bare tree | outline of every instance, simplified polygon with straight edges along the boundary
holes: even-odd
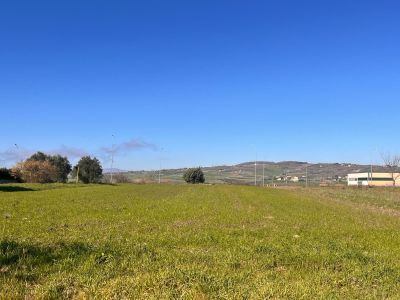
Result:
[[[41,161],[27,160],[24,162],[20,162],[13,168],[12,172],[16,177],[21,178],[24,182],[35,183],[45,183],[56,182],[58,177],[58,173],[56,167],[48,161]]]
[[[399,177],[400,179],[400,155],[393,155],[389,153],[382,153],[381,156],[386,168],[388,168],[391,174],[393,185],[394,186],[396,185],[396,181]]]

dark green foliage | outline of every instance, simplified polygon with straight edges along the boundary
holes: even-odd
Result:
[[[205,181],[204,173],[200,167],[196,168],[193,168],[189,169],[184,173],[183,178],[187,183],[197,184],[198,183],[204,183]]]
[[[95,157],[91,158],[90,156],[86,156],[81,158],[77,165],[74,167],[73,171],[73,175],[75,178],[78,174],[78,179],[84,183],[99,183],[102,177],[102,167],[99,160]],[[78,168],[79,170],[79,175],[78,172]]]
[[[72,167],[70,163],[66,157],[63,157],[59,155],[49,156],[49,162],[56,168],[57,172],[57,181],[60,182],[66,182],[68,174],[72,171]]]
[[[72,171],[72,167],[67,157],[63,157],[60,155],[48,155],[44,153],[39,151],[31,156],[28,160],[31,161],[47,161],[52,165],[55,167],[57,175],[56,176],[56,181],[59,182],[66,182],[67,180],[68,174]]]
[[[49,160],[50,156],[42,152],[38,151],[29,158],[26,160],[37,161],[45,161]]]
[[[15,182],[19,183],[23,182],[19,174],[13,173],[11,169],[4,168],[0,168],[0,182]]]
[[[4,168],[0,168],[0,181],[16,182],[20,182],[12,173],[10,169]]]

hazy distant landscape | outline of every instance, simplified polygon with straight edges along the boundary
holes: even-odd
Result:
[[[347,184],[346,177],[348,173],[367,172],[371,171],[371,165],[365,165],[350,163],[312,163],[293,161],[272,162],[264,161],[257,161],[257,184],[262,186],[263,180],[263,167],[264,169],[264,184],[286,184],[285,177],[298,177],[300,181],[296,184],[305,184],[306,176],[308,176],[309,183],[318,185],[322,183],[331,184]],[[229,166],[229,165],[207,167],[203,167],[207,183],[245,184],[249,184],[254,185],[255,172],[254,161]],[[109,176],[111,172],[123,174],[133,182],[158,182],[159,178],[159,170],[144,171],[129,171],[117,169],[105,169],[105,173]],[[165,183],[169,182],[176,183],[183,182],[182,176],[187,168],[179,169],[161,169],[161,181]],[[389,169],[381,165],[372,165],[373,172],[385,172]],[[289,178],[287,184],[294,184]]]

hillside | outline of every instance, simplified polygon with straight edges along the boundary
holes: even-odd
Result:
[[[330,183],[344,182],[346,174],[357,172],[370,172],[371,165],[364,165],[348,163],[311,163],[296,161],[283,161],[279,162],[261,161],[257,161],[257,183],[262,185],[263,171],[264,167],[265,184],[273,183],[286,182],[286,177],[289,178],[298,177],[300,182],[305,180],[307,175],[309,183],[319,183],[323,182]],[[254,184],[254,162],[244,162],[236,165],[226,165],[207,167],[203,168],[208,183]],[[158,181],[159,170],[148,171],[144,170],[142,171],[131,171],[123,173],[131,179],[137,182],[147,182]],[[161,177],[163,182],[181,182],[185,167],[178,169],[165,169],[161,171]],[[372,166],[373,172],[379,172],[388,171],[385,167],[374,165]]]

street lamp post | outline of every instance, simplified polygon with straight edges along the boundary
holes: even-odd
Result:
[[[111,169],[110,182],[112,185],[113,181],[113,170],[114,156],[115,140],[115,136],[116,135],[112,134],[112,138],[113,142],[112,141],[111,157]]]
[[[306,169],[306,187],[308,187],[308,164],[307,162]]]
[[[254,184],[256,187],[257,183],[257,156],[254,164],[255,169],[254,170],[254,177],[255,175],[254,180]]]
[[[161,175],[162,159],[161,154],[164,149],[162,147],[160,150],[159,166],[158,182],[160,185],[161,183]]]
[[[263,162],[263,188],[265,185],[265,162]]]

